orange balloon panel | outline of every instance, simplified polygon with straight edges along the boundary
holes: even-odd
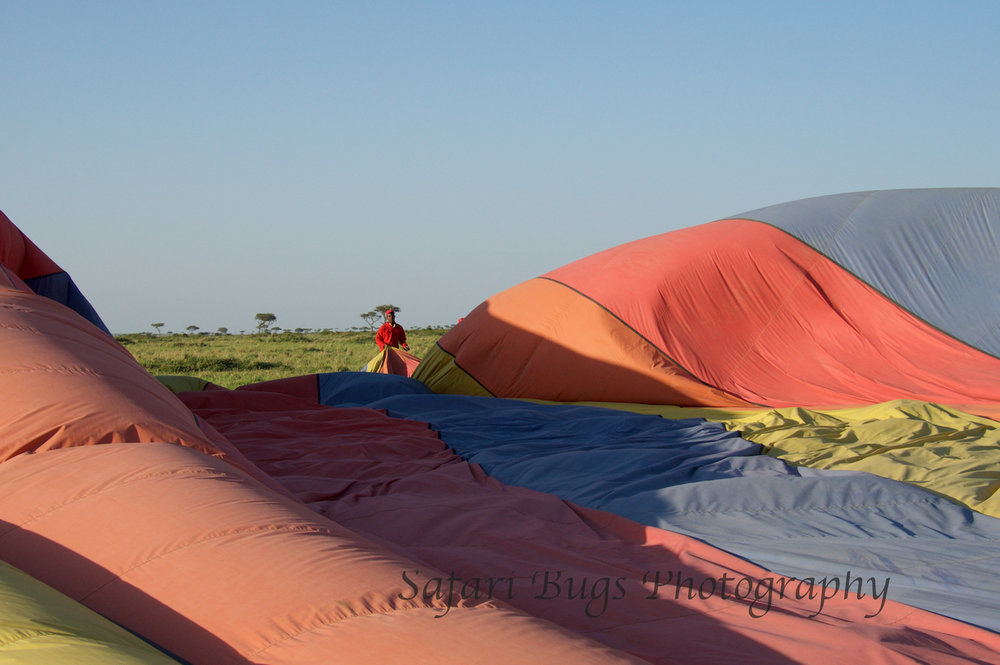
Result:
[[[300,503],[272,491],[227,464],[192,449],[170,444],[120,444],[60,450],[16,457],[0,465],[0,557],[180,657],[197,664],[256,663],[271,665],[329,662],[360,663],[524,662],[525,653],[545,663],[632,663],[641,662],[493,601],[466,601],[413,594],[403,572],[422,589],[428,576],[442,575],[414,561],[408,561],[317,515]]]
[[[750,406],[746,401],[705,384],[680,366],[671,358],[598,304],[551,280],[535,279],[498,294],[481,305],[439,341],[440,347],[455,356],[455,362],[494,395],[506,397],[533,397],[563,401],[617,401],[689,405]],[[416,377],[438,390],[432,377],[421,375],[419,366]]]
[[[4,335],[0,350],[0,461],[25,452],[116,442],[174,442],[217,456],[252,474],[273,488],[281,487],[257,469],[235,447],[199,420],[163,385],[149,374],[118,343],[67,307],[33,293],[0,287],[0,330]]]

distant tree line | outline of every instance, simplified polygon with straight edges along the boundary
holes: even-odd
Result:
[[[370,331],[374,332],[380,323],[384,320],[385,312],[390,309],[396,312],[402,311],[399,306],[391,304],[383,304],[375,307],[370,311],[362,313],[360,316]],[[260,312],[255,315],[257,333],[268,333],[281,330],[276,324],[277,318],[274,313],[266,312]],[[161,328],[166,324],[162,322],[155,322],[150,324],[156,331],[157,335],[162,334]],[[186,329],[189,334],[195,334],[200,330],[199,326],[189,325]],[[226,335],[230,330],[226,327],[221,327],[217,329],[217,334]],[[297,328],[293,332],[300,333],[309,332],[309,329]],[[246,331],[240,330],[241,335]]]

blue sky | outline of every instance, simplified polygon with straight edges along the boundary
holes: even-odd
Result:
[[[746,2],[334,2],[183,2],[0,0],[0,210],[70,274],[114,332],[152,331],[151,322],[166,322],[165,330],[253,329],[256,312],[273,312],[286,329],[362,326],[359,314],[387,301],[401,306],[400,323],[411,326],[452,323],[494,293],[610,246],[785,201],[850,191],[916,187],[996,186],[1000,143],[1000,2],[988,1]]]

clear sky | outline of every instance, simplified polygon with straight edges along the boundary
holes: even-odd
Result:
[[[386,302],[398,305],[404,327],[453,323],[490,295],[584,256],[624,242],[782,202],[850,191],[916,187],[997,186],[1000,139],[1000,1],[860,1],[459,1],[451,2],[0,0],[0,209],[74,279],[114,333],[152,331],[151,322],[165,322],[165,330],[251,330],[256,312],[272,312],[285,329],[363,326],[360,314]]]

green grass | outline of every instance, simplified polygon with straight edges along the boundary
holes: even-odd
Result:
[[[117,335],[116,339],[152,374],[197,377],[228,388],[269,380],[316,373],[360,370],[378,351],[372,331],[331,331],[303,333],[286,331],[272,334],[220,335],[151,334],[145,333]],[[422,358],[445,332],[447,328],[407,329],[407,340],[413,354]]]

